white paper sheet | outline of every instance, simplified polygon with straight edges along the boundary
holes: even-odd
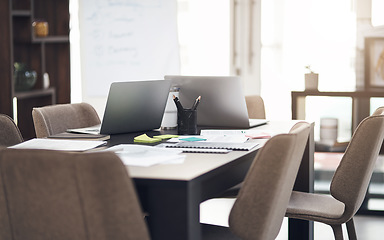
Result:
[[[10,147],[8,148],[23,149],[44,149],[49,150],[72,151],[84,151],[92,149],[106,144],[106,142],[104,141],[97,141],[77,140],[53,139],[39,138],[35,138]]]
[[[221,137],[225,136],[229,139],[230,137],[241,136],[249,138],[257,139],[258,138],[269,138],[274,135],[273,133],[260,130],[256,129],[244,130],[220,130],[215,129],[211,130],[201,130],[201,135],[207,136],[210,137],[215,137],[213,136]]]
[[[182,151],[177,149],[173,149],[159,148],[150,146],[146,146],[134,144],[122,144],[111,147],[103,151],[113,151],[118,155],[125,165],[138,166],[148,167],[157,164],[178,164],[183,163],[186,156],[185,155],[181,155]]]
[[[201,142],[223,142],[242,143],[246,142],[249,138],[244,136],[245,135],[217,135],[209,134],[207,135],[189,135],[181,136],[178,138],[173,138],[168,140],[167,142],[183,142],[182,138],[183,139],[186,139],[192,137],[205,139]]]

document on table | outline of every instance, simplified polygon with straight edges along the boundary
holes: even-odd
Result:
[[[8,148],[23,149],[41,149],[50,150],[71,151],[86,151],[106,144],[106,141],[84,140],[69,140],[59,139],[61,140],[56,139],[38,138],[33,138],[35,139],[28,140],[19,144],[10,147]]]
[[[183,151],[178,149],[173,149],[159,148],[151,146],[146,146],[134,144],[121,144],[109,148],[102,151],[113,151],[118,155],[125,165],[138,166],[148,167],[157,164],[179,164],[183,163],[186,156],[179,154]]]
[[[270,138],[273,134],[264,131],[251,129],[253,130],[218,130],[214,129],[212,130],[201,130],[201,135],[206,136],[212,137],[213,136],[218,136],[216,137],[223,136],[228,138],[231,137],[235,137],[235,136],[239,137],[243,136],[243,137],[255,139]]]
[[[209,134],[211,135],[206,135],[200,134],[202,135],[193,135],[179,136],[179,138],[173,138],[167,141],[168,142],[214,142],[218,142],[245,143],[249,138],[244,136],[244,135],[217,135]],[[193,141],[190,139],[194,139]]]

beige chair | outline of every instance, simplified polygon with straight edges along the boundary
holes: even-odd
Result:
[[[0,239],[19,240],[27,239],[32,240],[50,239],[61,240],[75,239],[110,240],[146,240],[150,238],[134,187],[125,166],[115,154],[110,152],[96,153],[73,153],[43,150],[2,149],[0,155]]]
[[[380,108],[371,116],[363,120],[356,129],[341,161],[334,174],[330,188],[330,195],[298,192],[294,191],[292,194],[286,214],[287,217],[305,220],[322,222],[331,226],[336,240],[343,240],[342,224],[346,223],[349,239],[357,239],[353,221],[353,217],[360,207],[364,199],[381,146],[383,142],[384,134],[384,108]]]
[[[265,110],[264,102],[261,96],[257,95],[252,95],[248,96],[245,96],[246,104],[249,118],[254,119],[266,119]]]
[[[230,229],[234,234],[242,239],[258,239],[262,240],[275,239],[279,232],[293,187],[309,135],[310,129],[310,123],[300,122],[293,127],[289,134],[276,135],[269,140],[257,154],[248,172],[241,189],[236,199],[212,199],[200,204],[201,222],[205,224],[209,224],[225,226],[225,224],[221,224],[214,221],[215,216],[211,217],[210,214],[213,210],[216,213],[221,214],[226,211],[230,212],[228,225]],[[230,203],[221,205],[227,209],[217,209],[219,201],[224,201]]]
[[[61,133],[65,131],[70,128],[79,128],[88,127],[100,124],[100,119],[97,113],[93,107],[89,104],[85,103],[78,103],[74,104],[62,104],[47,106],[39,108],[33,108],[32,113],[35,128],[36,138],[42,138],[47,137],[51,135]]]
[[[266,118],[264,102],[261,96],[257,95],[248,95],[250,96],[245,96],[246,104],[248,113],[248,117],[251,119],[264,119]],[[221,197],[227,197],[232,198],[236,197],[242,185],[242,183],[239,184],[229,189],[220,196]]]
[[[23,141],[23,138],[19,130],[19,129],[13,120],[8,116],[4,114],[0,114],[0,146],[2,146],[6,147],[20,143]]]

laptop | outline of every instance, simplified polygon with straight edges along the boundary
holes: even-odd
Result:
[[[201,126],[235,128],[247,128],[259,126],[267,123],[267,120],[263,119],[249,119],[244,95],[242,89],[240,77],[234,76],[192,76],[166,75],[164,78],[172,81],[171,87],[180,87],[179,98],[184,108],[190,108],[198,96],[202,97],[197,109],[197,124]]]
[[[108,96],[103,119],[101,124],[102,125],[79,129],[69,129],[68,132],[78,132],[92,134],[115,134],[145,131],[160,128],[165,108],[169,93],[171,82],[170,80],[148,80],[146,81],[138,81],[116,82],[111,84]]]

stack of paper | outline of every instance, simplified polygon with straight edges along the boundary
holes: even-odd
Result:
[[[215,129],[211,130],[201,130],[201,135],[206,136],[223,136],[227,137],[234,136],[241,136],[254,139],[271,138],[271,137],[273,134],[258,130],[250,129],[252,130],[218,130]]]
[[[107,149],[104,151],[113,151],[118,155],[125,165],[140,166],[148,167],[157,164],[168,164],[183,163],[186,156],[179,153],[182,153],[182,150],[174,149],[159,148],[150,146],[146,146],[133,144],[120,144]]]
[[[110,139],[110,135],[92,134],[74,133],[67,132],[63,132],[63,133],[56,134],[48,136],[48,138],[57,139],[77,140],[99,140],[101,141]]]
[[[106,142],[104,141],[90,140],[89,141],[83,140],[62,140],[52,139],[40,138],[36,138],[21,143],[11,147],[9,148],[26,149],[43,149],[50,150],[73,151],[84,151],[92,149],[106,144]]]
[[[243,135],[219,135],[209,134],[207,135],[198,135],[200,136],[192,135],[187,135],[181,136],[178,138],[173,138],[167,141],[170,142],[220,142],[241,143],[245,143],[250,138]]]

